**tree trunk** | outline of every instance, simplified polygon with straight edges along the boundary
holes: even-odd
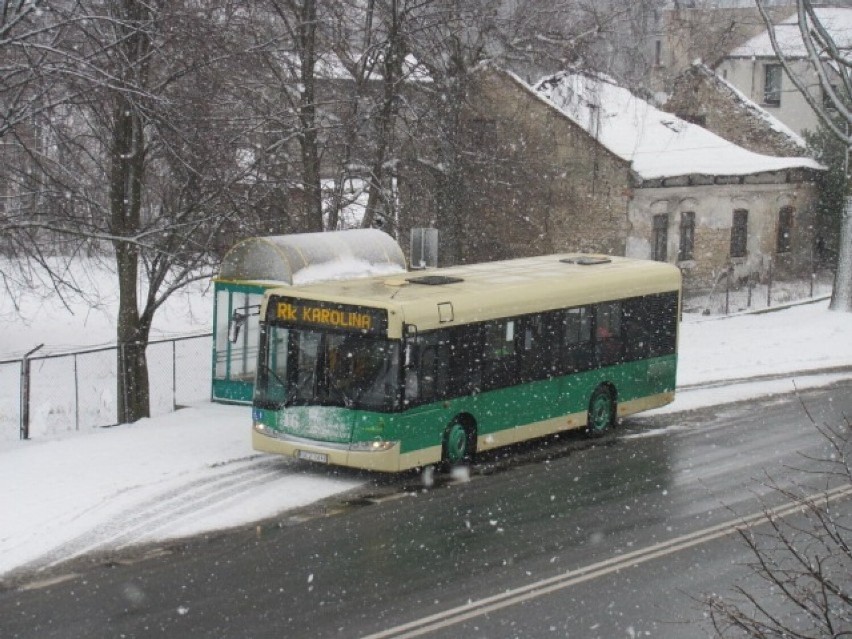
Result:
[[[442,161],[445,167],[442,183],[438,196],[437,226],[442,236],[440,266],[448,266],[465,263],[464,247],[465,219],[463,215],[466,194],[464,177],[465,167],[465,140],[463,135],[461,111],[465,102],[468,79],[462,51],[456,49],[451,56],[449,76],[446,90],[450,97],[444,132],[446,138],[442,143],[444,150]]]
[[[149,398],[150,394],[145,351],[151,319],[141,317],[137,299],[139,248],[134,239],[141,225],[142,194],[145,164],[145,136],[143,116],[139,105],[140,93],[146,87],[151,43],[148,31],[152,17],[151,6],[135,0],[121,0],[115,7],[121,20],[124,39],[120,47],[122,53],[120,73],[125,86],[112,91],[112,134],[110,154],[110,231],[112,235],[119,283],[119,305],[117,325],[117,419],[119,423],[129,423],[150,415]]]
[[[440,251],[440,266],[449,266],[466,263],[463,240],[464,231],[461,213],[464,189],[463,180],[460,174],[461,169],[458,163],[454,162],[443,177],[439,195],[439,201],[437,215],[437,227],[443,238]]]
[[[323,230],[321,182],[316,115],[316,97],[315,82],[317,11],[315,0],[305,0],[299,28],[301,56],[301,71],[302,91],[300,113],[301,136],[300,140],[303,170],[303,186],[305,190],[306,201],[304,214],[305,218],[299,226],[306,231],[319,232]]]
[[[115,249],[119,283],[119,303],[117,329],[117,417],[118,423],[131,423],[141,418],[150,416],[150,393],[146,352],[150,325],[140,318],[137,305],[138,255],[135,247],[126,243],[116,243]]]
[[[852,312],[852,196],[847,196],[846,202],[841,221],[840,234],[838,245],[838,254],[832,298],[830,304],[830,310],[846,312]]]
[[[149,386],[145,348],[147,344],[148,326],[140,318],[137,295],[138,275],[138,248],[129,238],[138,231],[140,223],[142,180],[144,165],[144,138],[142,121],[138,112],[122,93],[117,93],[114,99],[114,111],[110,187],[110,202],[111,230],[115,237],[113,241],[119,285],[119,304],[117,326],[117,417],[118,423],[129,423],[150,415],[149,400]]]
[[[385,191],[385,165],[388,152],[393,146],[393,139],[395,127],[396,105],[399,95],[398,84],[402,74],[403,63],[405,56],[404,44],[399,32],[397,0],[392,0],[389,31],[388,36],[389,44],[385,51],[385,57],[383,67],[383,94],[381,106],[378,116],[376,146],[371,172],[368,200],[362,226],[368,228],[375,225],[378,210],[388,200]]]

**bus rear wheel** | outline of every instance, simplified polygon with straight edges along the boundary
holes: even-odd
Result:
[[[444,438],[442,460],[445,466],[451,467],[460,464],[471,462],[474,452],[474,432],[472,428],[465,425],[460,421],[456,420],[451,423],[446,430]]]
[[[588,411],[586,432],[591,437],[598,437],[602,435],[614,425],[616,412],[616,406],[612,391],[607,386],[599,386],[594,392],[591,397]]]

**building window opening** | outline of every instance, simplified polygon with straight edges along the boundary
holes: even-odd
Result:
[[[653,233],[652,240],[653,260],[663,262],[667,261],[668,225],[668,214],[653,215]]]
[[[793,208],[789,206],[785,206],[780,210],[779,215],[777,241],[777,253],[788,253],[791,249],[791,241],[794,213]]]
[[[694,260],[695,212],[682,212],[680,223],[680,242],[678,259],[680,262]]]
[[[747,253],[748,221],[748,211],[740,209],[733,211],[733,220],[731,232],[731,236],[730,257],[737,258],[745,257]]]
[[[779,64],[771,64],[764,67],[764,89],[763,104],[770,106],[780,106],[781,102],[782,76],[782,66]]]

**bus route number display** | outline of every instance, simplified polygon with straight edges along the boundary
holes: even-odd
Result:
[[[305,326],[357,331],[371,334],[382,333],[387,330],[387,316],[385,310],[365,307],[326,303],[317,301],[278,297],[272,297],[267,312],[267,321],[293,326]]]

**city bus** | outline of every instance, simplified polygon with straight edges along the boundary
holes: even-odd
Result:
[[[475,453],[572,429],[584,429],[591,437],[603,434],[622,416],[664,405],[674,400],[681,283],[680,269],[665,263],[591,254],[561,254],[469,265],[269,290],[261,306],[259,351],[252,412],[254,449],[326,464],[392,472],[435,465],[449,466],[471,462]]]

